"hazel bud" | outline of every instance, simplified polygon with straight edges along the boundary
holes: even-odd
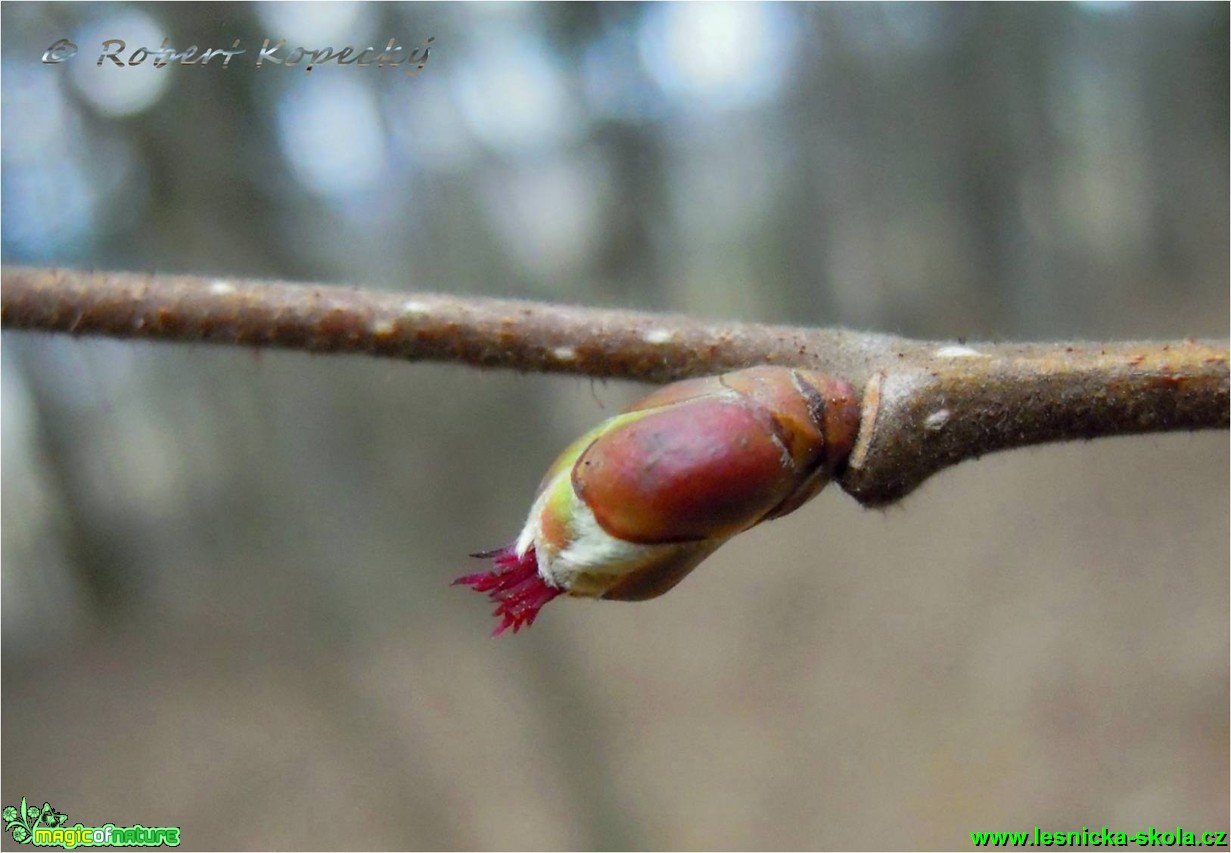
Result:
[[[497,603],[498,633],[532,624],[541,606],[559,595],[625,600],[645,600],[665,593],[732,536],[763,521],[795,511],[843,468],[858,431],[859,411],[856,393],[846,382],[813,371],[765,366],[676,383],[660,388],[622,414],[609,419],[573,443],[547,471],[519,539],[502,549],[473,555],[494,560],[495,569],[455,580],[487,594]]]

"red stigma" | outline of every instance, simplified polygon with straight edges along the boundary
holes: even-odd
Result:
[[[563,593],[561,589],[547,584],[538,572],[537,561],[534,546],[530,547],[522,557],[517,557],[515,545],[511,544],[502,548],[470,555],[477,558],[491,559],[497,567],[492,571],[463,576],[454,581],[453,585],[466,585],[479,592],[487,593],[489,598],[498,604],[493,614],[502,621],[491,636],[498,636],[510,628],[515,633],[523,626],[532,625],[541,607]]]

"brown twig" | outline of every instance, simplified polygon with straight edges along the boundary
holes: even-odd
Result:
[[[360,353],[414,360],[454,361],[478,366],[662,382],[760,364],[809,367],[837,375],[863,389],[863,424],[841,484],[863,504],[880,505],[899,499],[941,468],[997,450],[1061,440],[1160,431],[1228,427],[1228,348],[1223,342],[1189,340],[1170,343],[945,344],[840,330],[706,322],[683,316],[577,308],[518,301],[374,292],[351,288],[266,283],[232,279],[12,268],[3,270],[2,325],[7,328],[170,341],[282,347],[317,352]]]

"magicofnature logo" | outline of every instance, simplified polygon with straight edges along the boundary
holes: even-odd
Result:
[[[71,826],[65,826],[67,816],[45,802],[41,808],[30,805],[24,796],[19,806],[10,806],[3,808],[4,831],[11,833],[14,841],[41,847],[56,847],[71,849],[81,846],[179,846],[180,827],[118,826],[110,822],[98,827],[84,825],[79,822]]]

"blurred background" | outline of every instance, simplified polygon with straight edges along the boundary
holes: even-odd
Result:
[[[448,583],[518,531],[541,473],[568,441],[645,392],[632,385],[356,358],[5,334],[2,340],[3,494],[3,805],[48,800],[72,822],[182,826],[184,848],[967,848],[971,830],[1228,829],[1228,442],[1226,432],[1117,439],[1018,451],[947,470],[889,511],[865,511],[835,487],[800,512],[734,540],[667,597],[643,604],[554,602],[530,631],[493,641],[489,602]],[[3,263],[258,277],[689,312],[701,317],[862,328],[930,338],[1012,339],[1228,336],[1228,6],[1224,4],[867,5],[5,4],[1,7]],[[426,43],[431,57],[419,76],[373,67],[254,67],[263,38],[311,48]],[[229,67],[98,67],[101,42],[111,37],[136,47],[245,47]],[[43,65],[42,52],[62,37],[81,47],[74,60]]]

